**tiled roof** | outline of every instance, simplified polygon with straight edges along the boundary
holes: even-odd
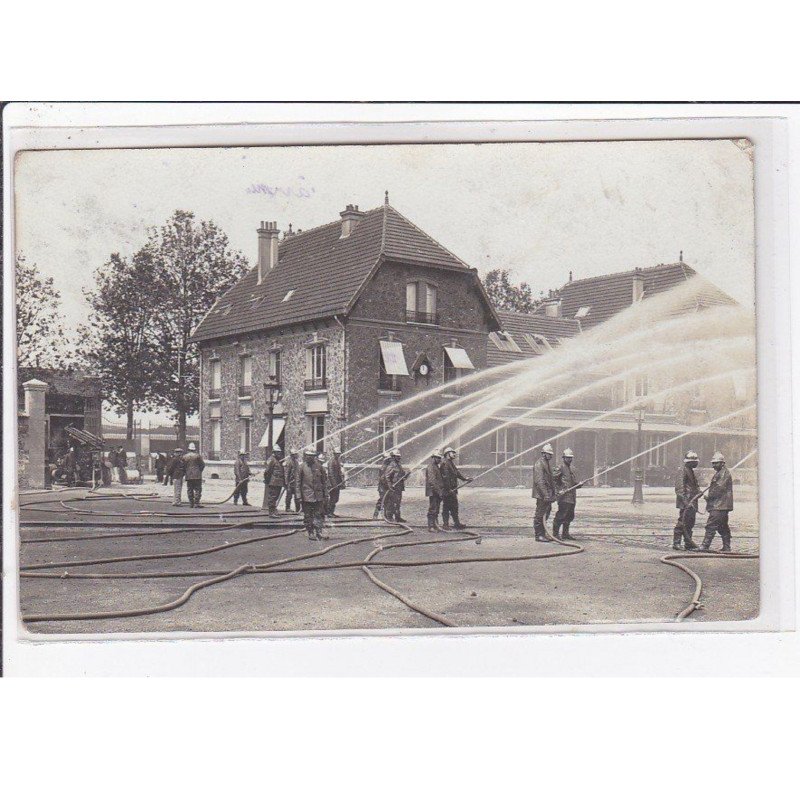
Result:
[[[560,339],[575,337],[581,332],[581,325],[577,320],[544,316],[540,314],[530,314],[506,311],[497,311],[504,332],[509,334],[520,348],[520,352],[499,349],[490,336],[487,345],[487,364],[491,367],[540,354],[531,344],[525,334],[544,337],[552,347],[558,346]]]
[[[266,275],[261,285],[257,285],[257,269],[252,270],[219,299],[194,331],[193,339],[199,341],[288,325],[348,313],[373,271],[382,259],[427,264],[442,268],[472,273],[472,269],[388,204],[365,213],[348,237],[341,239],[341,220],[285,238],[280,242],[277,266]],[[292,297],[283,301],[290,291]]]
[[[580,318],[581,326],[585,329],[602,323],[632,304],[632,292],[635,269],[591,278],[571,281],[560,289],[562,318],[574,319],[576,314],[582,309],[589,308]],[[681,262],[640,269],[640,273],[644,281],[644,299],[667,290],[695,276],[697,271]],[[703,281],[695,298],[697,305],[734,304],[734,300],[708,281]]]

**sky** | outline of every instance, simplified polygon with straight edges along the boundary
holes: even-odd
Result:
[[[228,235],[233,248],[241,250],[255,266],[257,247],[256,229],[261,220],[277,221],[279,229],[305,229],[333,221],[349,202],[365,210],[381,205],[386,190],[393,206],[482,274],[493,267],[511,269],[513,281],[528,281],[535,294],[564,284],[571,270],[575,279],[677,261],[682,250],[684,261],[749,308],[754,303],[754,210],[752,148],[745,140],[668,141],[297,147],[193,148],[24,152],[18,156],[15,173],[15,249],[53,280],[61,293],[67,330],[72,333],[90,312],[82,291],[93,286],[93,273],[114,251],[129,256],[145,242],[148,227],[162,224],[175,209],[192,210],[198,218],[214,220]]]

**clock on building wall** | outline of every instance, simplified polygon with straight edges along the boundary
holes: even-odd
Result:
[[[429,381],[433,370],[431,362],[425,354],[420,354],[415,361],[412,369],[412,373],[417,380],[421,378]]]

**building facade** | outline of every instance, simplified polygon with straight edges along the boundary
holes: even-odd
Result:
[[[304,232],[288,230],[281,239],[276,223],[260,224],[258,265],[217,301],[193,334],[201,353],[200,427],[202,451],[213,471],[229,477],[237,452],[247,452],[256,464],[262,461],[271,439],[284,450],[312,445],[321,450],[337,445],[350,454],[347,461],[365,464],[363,483],[374,481],[372,460],[401,440],[395,428],[403,422],[402,410],[390,406],[487,365],[487,335],[502,327],[475,271],[389,205],[365,212],[348,205],[337,221]]]

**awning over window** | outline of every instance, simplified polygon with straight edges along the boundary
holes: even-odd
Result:
[[[273,419],[273,446],[277,443],[278,439],[283,431],[285,426],[285,418],[275,417]],[[258,446],[265,449],[268,445],[269,429],[267,426]]]
[[[465,369],[474,370],[475,368],[468,354],[463,348],[453,347],[445,347],[444,349],[453,367],[459,369]]]
[[[409,376],[408,368],[405,359],[403,351],[402,343],[394,341],[380,341],[381,351],[385,370],[388,375],[396,375]]]

